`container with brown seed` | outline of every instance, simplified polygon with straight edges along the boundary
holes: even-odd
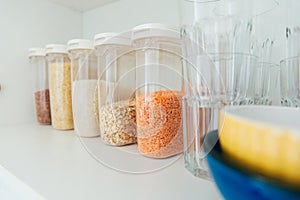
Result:
[[[47,125],[51,124],[51,117],[49,92],[48,73],[48,68],[45,55],[45,49],[39,48],[32,48],[30,49],[29,50],[29,60],[32,67],[33,72],[34,76],[34,88],[33,86],[34,97],[35,111],[36,121],[40,124]]]
[[[70,130],[74,128],[73,121],[72,105],[71,80],[71,70],[70,61],[68,55],[67,47],[64,45],[46,45],[46,54],[48,62],[49,67],[50,87],[50,96],[51,108],[52,124],[53,128],[60,130]]]

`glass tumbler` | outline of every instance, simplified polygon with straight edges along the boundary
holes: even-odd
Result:
[[[218,119],[218,110],[225,106],[234,106],[244,104],[253,104],[254,100],[254,88],[252,83],[254,71],[253,69],[257,64],[257,57],[249,54],[227,53],[216,54],[190,55],[189,60],[184,62],[184,72],[185,88],[189,91],[186,95],[183,101],[184,144],[185,165],[188,170],[196,176],[204,178],[210,178],[205,163],[205,155],[203,149],[203,139],[208,132],[217,129]]]
[[[280,97],[280,70],[279,65],[273,63],[259,62],[255,68],[254,81],[253,81],[255,93],[254,100],[254,104],[259,105],[280,105],[281,98]]]
[[[280,64],[280,88],[282,101],[282,105],[284,106],[295,107],[299,107],[300,105],[300,99],[299,101],[300,95],[300,57],[291,57],[293,58],[288,58],[281,61]]]
[[[189,170],[193,175],[210,180],[211,178],[208,169],[205,157],[207,156],[204,152],[203,145],[205,135],[211,131],[218,129],[218,116],[219,110],[222,106],[222,104],[209,102],[203,102],[198,98],[185,96],[182,100],[183,115],[184,143],[184,152],[185,168]],[[217,141],[214,141],[214,145]]]

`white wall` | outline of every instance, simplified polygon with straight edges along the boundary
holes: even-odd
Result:
[[[82,17],[81,13],[62,7],[44,0],[12,0],[6,1],[2,0],[0,8],[0,23],[1,27],[0,36],[0,82],[2,89],[0,92],[0,125],[5,124],[17,124],[30,122],[34,121],[33,109],[32,76],[27,57],[27,50],[31,47],[42,47],[48,43],[66,43],[68,39],[82,36]]]
[[[83,36],[86,38],[93,38],[95,34],[105,32],[119,32],[126,31],[130,29],[139,24],[156,22],[168,24],[173,25],[178,25],[179,19],[179,9],[177,0],[119,0],[119,1],[103,6],[87,12],[83,13]]]

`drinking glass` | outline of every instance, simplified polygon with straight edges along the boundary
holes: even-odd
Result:
[[[280,94],[280,88],[279,90],[280,82],[280,70],[279,65],[273,63],[259,62],[255,68],[255,72],[254,79],[253,83],[255,88],[255,92],[254,103],[257,105],[280,105],[280,99],[281,101]]]
[[[300,99],[299,101],[300,94],[300,80],[299,82],[300,74],[300,64],[299,66],[300,57],[291,57],[293,58],[288,58],[281,61],[280,64],[280,88],[282,100],[282,105],[284,106],[295,107],[299,107],[300,105]]]
[[[225,106],[232,106],[250,104],[254,104],[254,97],[253,76],[254,68],[257,64],[258,57],[249,54],[233,53],[220,53],[218,54],[213,54],[193,55],[189,54],[189,60],[185,60],[184,65],[184,75],[186,90],[188,91],[182,101],[183,109],[184,144],[185,166],[190,172],[196,176],[208,179],[210,177],[205,162],[205,155],[202,147],[203,143],[203,139],[206,134],[211,131],[217,129],[218,119],[218,110]]]

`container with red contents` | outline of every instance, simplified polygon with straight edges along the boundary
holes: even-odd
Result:
[[[49,93],[49,92],[48,69],[45,54],[45,50],[41,48],[33,48],[29,49],[29,60],[32,67],[32,69],[34,73],[34,85],[33,89],[34,94],[34,98],[36,121],[40,124],[47,125],[51,124],[50,102]]]
[[[136,111],[137,133],[138,146],[140,153],[146,156],[157,158],[166,158],[183,152],[183,148],[182,110],[181,101],[183,94],[182,64],[181,63],[181,48],[179,34],[177,30],[161,24],[145,24],[133,28],[132,39],[136,52]]]

